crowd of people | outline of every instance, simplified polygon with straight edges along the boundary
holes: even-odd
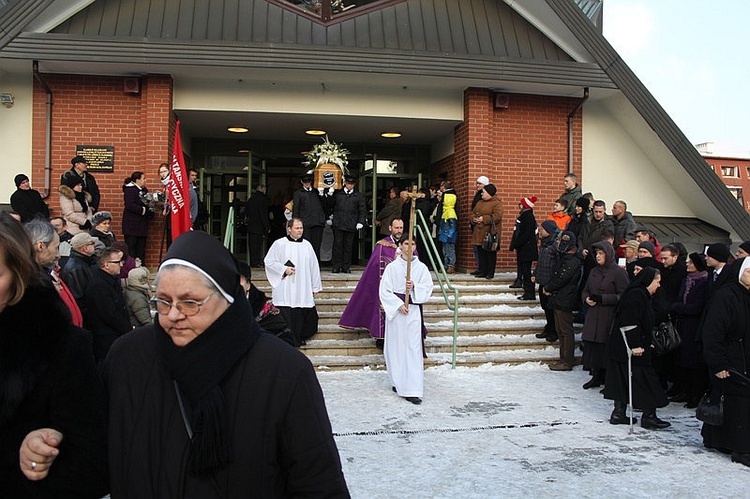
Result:
[[[332,228],[332,273],[350,273],[355,236],[366,225],[366,205],[353,176],[344,176],[342,190],[312,188],[312,176],[305,173],[288,209],[284,233],[264,254],[262,240],[270,234],[270,204],[263,186],[257,186],[245,209],[257,227],[248,265],[237,261],[214,237],[197,230],[180,235],[170,246],[151,287],[149,270],[144,267],[147,227],[157,206],[169,213],[168,198],[148,194],[144,172],[135,172],[124,181],[123,241],[113,232],[113,213],[99,209],[101,197],[84,158],[77,156],[60,180],[61,217],[51,217],[45,203],[23,175],[16,176],[15,217],[0,213],[0,446],[2,450],[0,490],[54,497],[99,497],[109,489],[115,496],[188,495],[205,497],[256,494],[266,497],[302,494],[348,496],[321,391],[311,365],[297,349],[319,330],[315,298],[321,290],[321,246],[325,227]],[[523,290],[519,300],[540,300],[547,322],[537,338],[559,343],[560,357],[549,369],[570,372],[576,363],[575,322],[582,323],[583,368],[592,375],[582,388],[598,388],[613,403],[610,424],[628,424],[637,407],[642,428],[661,429],[670,426],[655,411],[673,401],[694,409],[702,398],[723,404],[724,424],[703,426],[704,445],[732,454],[732,460],[750,466],[750,382],[748,375],[750,303],[750,241],[742,243],[735,256],[723,242],[689,254],[680,243],[661,244],[647,227],[637,225],[622,199],[615,202],[608,217],[605,202],[583,194],[574,174],[566,175],[564,190],[540,224],[535,217],[536,196],[521,197],[508,249],[516,253],[516,279],[509,287]],[[423,257],[424,235],[408,236],[412,207],[421,212],[440,248],[446,272],[455,273],[458,231],[457,194],[448,180],[418,194],[394,187],[376,221],[381,237],[338,324],[345,328],[367,328],[384,354],[391,390],[412,404],[422,404],[425,325],[422,310],[432,292],[432,278]],[[503,205],[489,177],[478,177],[469,222],[478,278],[494,278]],[[656,355],[653,331],[669,322],[680,334],[679,348]],[[273,292],[270,299],[251,283],[251,268],[262,263]],[[166,163],[158,170],[163,185],[170,175]]]

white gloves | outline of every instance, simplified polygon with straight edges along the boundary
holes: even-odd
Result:
[[[333,216],[331,215],[326,221],[326,225],[328,226],[332,226],[332,222]]]
[[[325,189],[323,187],[319,187],[318,190],[318,192],[320,196],[324,195],[324,193]]]
[[[359,223],[356,224],[356,229],[359,230],[363,228],[363,224]]]
[[[328,191],[328,195],[331,196],[334,194],[334,189],[333,187],[329,187]]]

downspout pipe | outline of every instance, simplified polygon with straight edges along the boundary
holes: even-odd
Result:
[[[573,147],[574,143],[573,134],[573,121],[575,116],[589,98],[589,88],[585,86],[583,96],[575,107],[568,116],[567,121],[568,143],[568,173],[573,173]]]
[[[53,96],[52,91],[40,73],[39,70],[38,60],[33,61],[33,72],[34,78],[44,89],[46,94],[45,115],[45,147],[44,170],[44,193],[41,198],[46,198],[50,196],[51,180],[51,157],[52,135],[52,116]]]

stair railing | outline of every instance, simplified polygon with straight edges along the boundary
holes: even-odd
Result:
[[[415,209],[416,219],[415,228],[424,245],[427,250],[427,254],[437,277],[438,284],[448,309],[453,312],[453,329],[452,352],[452,368],[455,369],[456,365],[458,330],[459,294],[459,290],[451,283],[440,255],[431,236],[431,232],[421,211]]]

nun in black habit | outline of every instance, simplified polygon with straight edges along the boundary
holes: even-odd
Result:
[[[647,429],[662,429],[672,425],[656,417],[656,408],[667,406],[668,400],[651,363],[652,354],[651,350],[652,332],[654,325],[654,313],[651,302],[651,297],[659,287],[660,277],[659,271],[651,267],[647,267],[640,270],[621,297],[616,308],[613,329],[610,335],[608,347],[608,362],[605,383],[604,398],[614,401],[614,409],[610,418],[610,424],[629,424],[629,419],[626,415],[626,408],[629,400],[628,385],[628,365],[627,348],[621,332],[622,327],[626,332],[627,344],[633,352],[632,363],[633,407],[644,410],[640,426]]]
[[[305,356],[273,335],[261,334],[243,290],[236,261],[218,240],[204,232],[193,231],[179,236],[171,246],[156,278],[156,295],[152,302],[158,314],[153,325],[140,328],[120,338],[112,347],[104,365],[104,378],[109,391],[109,446],[112,497],[349,497],[321,389],[312,366]]]

